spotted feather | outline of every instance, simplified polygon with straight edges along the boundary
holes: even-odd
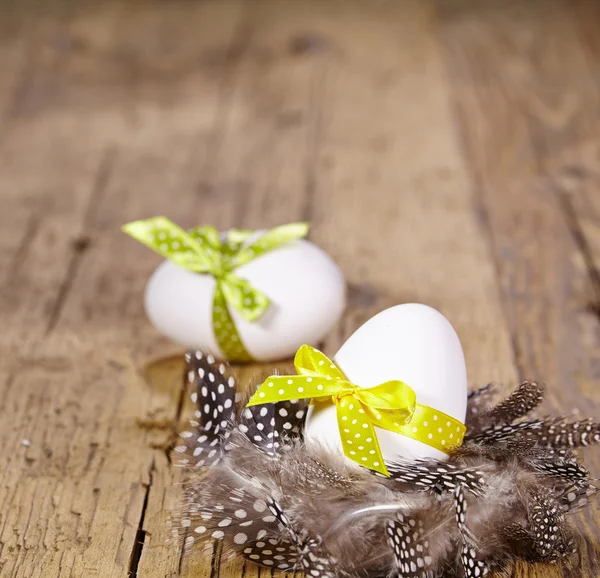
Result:
[[[457,485],[461,485],[478,496],[486,485],[482,473],[474,468],[468,469],[460,469],[455,466],[435,461],[431,462],[422,461],[409,463],[397,462],[386,464],[391,478],[397,482],[411,485],[421,488],[434,491],[439,494],[449,491],[454,491]]]
[[[485,420],[490,424],[509,424],[531,412],[534,409],[543,401],[545,393],[545,386],[541,383],[529,381],[524,381],[505,399],[498,404],[485,414]]]
[[[192,485],[187,491],[196,493],[190,499],[198,507],[189,509],[187,519],[181,519],[181,525],[190,528],[190,534],[196,542],[210,543],[214,540],[224,541],[225,552],[232,550],[239,554],[248,548],[261,548],[260,541],[278,536],[278,522],[267,506],[266,500],[249,493],[244,488],[230,488],[220,503],[209,503],[203,496],[203,486],[196,487]]]
[[[212,355],[206,355],[199,351],[187,353],[185,357],[187,381],[191,388],[190,398],[195,407],[194,419],[190,421],[190,428],[179,434],[183,442],[174,449],[182,455],[181,463],[192,468],[213,465],[219,461],[225,448],[221,441],[229,438],[235,417],[236,390],[234,378],[227,375],[225,365],[216,363]]]
[[[429,540],[423,536],[423,526],[421,521],[398,513],[396,519],[386,523],[386,532],[389,545],[393,552],[397,575],[403,578],[431,578],[435,573],[429,568],[432,559],[429,553]]]
[[[534,540],[534,545],[538,561],[555,562],[574,550],[574,541],[570,533],[566,531],[564,524],[564,516],[558,503],[538,490],[533,497],[533,502],[530,509],[529,523]]]
[[[338,575],[336,571],[336,561],[323,551],[321,538],[317,536],[308,536],[305,531],[298,531],[294,526],[290,518],[284,511],[280,504],[275,499],[268,499],[267,504],[269,509],[288,534],[291,543],[295,546],[297,554],[297,567],[303,572],[306,577],[319,578],[336,578]]]
[[[282,539],[266,538],[259,541],[255,541],[248,545],[243,551],[243,556],[249,560],[257,564],[283,571],[288,570],[293,570],[297,565],[297,551],[293,544],[288,540]]]
[[[299,437],[306,414],[307,401],[293,400],[247,407],[244,409],[238,429],[256,445],[272,456],[281,448],[286,446],[290,441]]]
[[[592,445],[600,442],[600,424],[593,420],[586,420],[570,423],[563,420],[549,420],[543,424],[532,433],[539,439],[539,443],[554,448],[574,448]]]
[[[532,432],[537,432],[541,431],[544,424],[543,420],[533,420],[514,424],[507,424],[497,425],[485,429],[473,436],[470,432],[465,436],[465,440],[483,444],[489,445]]]
[[[486,576],[489,574],[490,570],[487,564],[483,561],[477,558],[477,554],[476,549],[466,544],[462,546],[461,555],[461,560],[463,567],[465,578],[481,578]]]

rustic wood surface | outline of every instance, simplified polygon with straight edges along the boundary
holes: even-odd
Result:
[[[121,223],[162,213],[186,227],[209,222],[221,228],[270,226],[304,218],[314,223],[310,238],[330,252],[344,270],[350,286],[348,311],[323,345],[330,354],[367,318],[391,304],[415,300],[437,306],[455,325],[464,345],[471,386],[495,380],[510,386],[523,377],[546,380],[552,411],[600,413],[600,4],[594,0],[201,0],[5,1],[0,2],[0,544],[0,578],[103,577],[266,578],[272,571],[185,552],[170,539],[169,510],[176,503],[181,472],[171,461],[170,447],[189,410],[182,401],[181,351],[156,333],[144,317],[141,299],[145,281],[160,259],[119,232]],[[512,570],[515,577],[600,576],[600,511],[595,507],[578,521],[586,539],[570,570],[522,565]],[[594,475],[600,475],[600,453],[590,450],[587,461]]]

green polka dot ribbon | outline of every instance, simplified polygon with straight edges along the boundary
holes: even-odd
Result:
[[[348,458],[367,468],[389,476],[378,442],[375,427],[392,431],[421,442],[447,453],[451,449],[462,444],[466,428],[461,422],[431,407],[418,403],[413,389],[402,381],[392,380],[370,388],[364,388],[350,382],[339,368],[321,352],[310,346],[304,345],[297,351],[294,362],[298,375],[282,376],[271,376],[260,386],[249,402],[249,406],[295,399],[311,399],[313,403],[335,403],[338,425],[344,453]]]
[[[223,240],[214,226],[201,226],[186,232],[165,217],[155,217],[149,219],[136,221],[125,225],[122,230],[179,266],[194,272],[213,276],[216,281],[216,286],[213,299],[213,328],[216,340],[225,357],[233,361],[252,361],[253,359],[242,342],[230,312],[230,307],[238,311],[245,320],[253,323],[260,318],[270,305],[269,298],[243,278],[234,273],[235,269],[289,242],[306,236],[309,228],[308,223],[293,223],[277,227],[260,234],[252,230],[229,230]]]

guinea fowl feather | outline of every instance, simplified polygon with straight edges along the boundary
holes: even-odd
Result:
[[[236,385],[223,366],[201,352],[187,354],[187,376],[196,408],[194,418],[177,449],[189,474],[184,484],[184,500],[175,516],[188,546],[201,549],[221,541],[225,557],[241,556],[259,565],[278,570],[298,570],[313,578],[362,577],[434,578],[444,576],[476,578],[504,570],[516,559],[549,563],[568,562],[577,541],[567,515],[588,504],[597,491],[571,449],[600,442],[600,424],[590,420],[570,423],[562,418],[523,419],[543,400],[544,385],[523,381],[509,397],[494,406],[489,402],[494,388],[487,386],[468,396],[466,441],[445,460],[399,461],[387,464],[390,477],[376,474],[315,443],[305,443],[302,435],[308,406],[304,400],[244,407]]]

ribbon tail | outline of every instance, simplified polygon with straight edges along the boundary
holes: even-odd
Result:
[[[378,472],[389,477],[389,473],[385,465],[374,427],[364,410],[360,401],[350,394],[337,400],[337,421],[344,454],[354,462],[364,467]]]
[[[223,354],[229,360],[243,362],[253,361],[252,357],[245,347],[238,332],[234,322],[229,311],[226,299],[219,283],[217,282],[214,293],[212,314],[213,322],[213,330],[217,343]]]
[[[252,322],[256,321],[263,315],[270,305],[269,299],[260,291],[254,288],[247,280],[230,273],[225,278],[218,280],[226,301],[232,307],[247,321]]]

